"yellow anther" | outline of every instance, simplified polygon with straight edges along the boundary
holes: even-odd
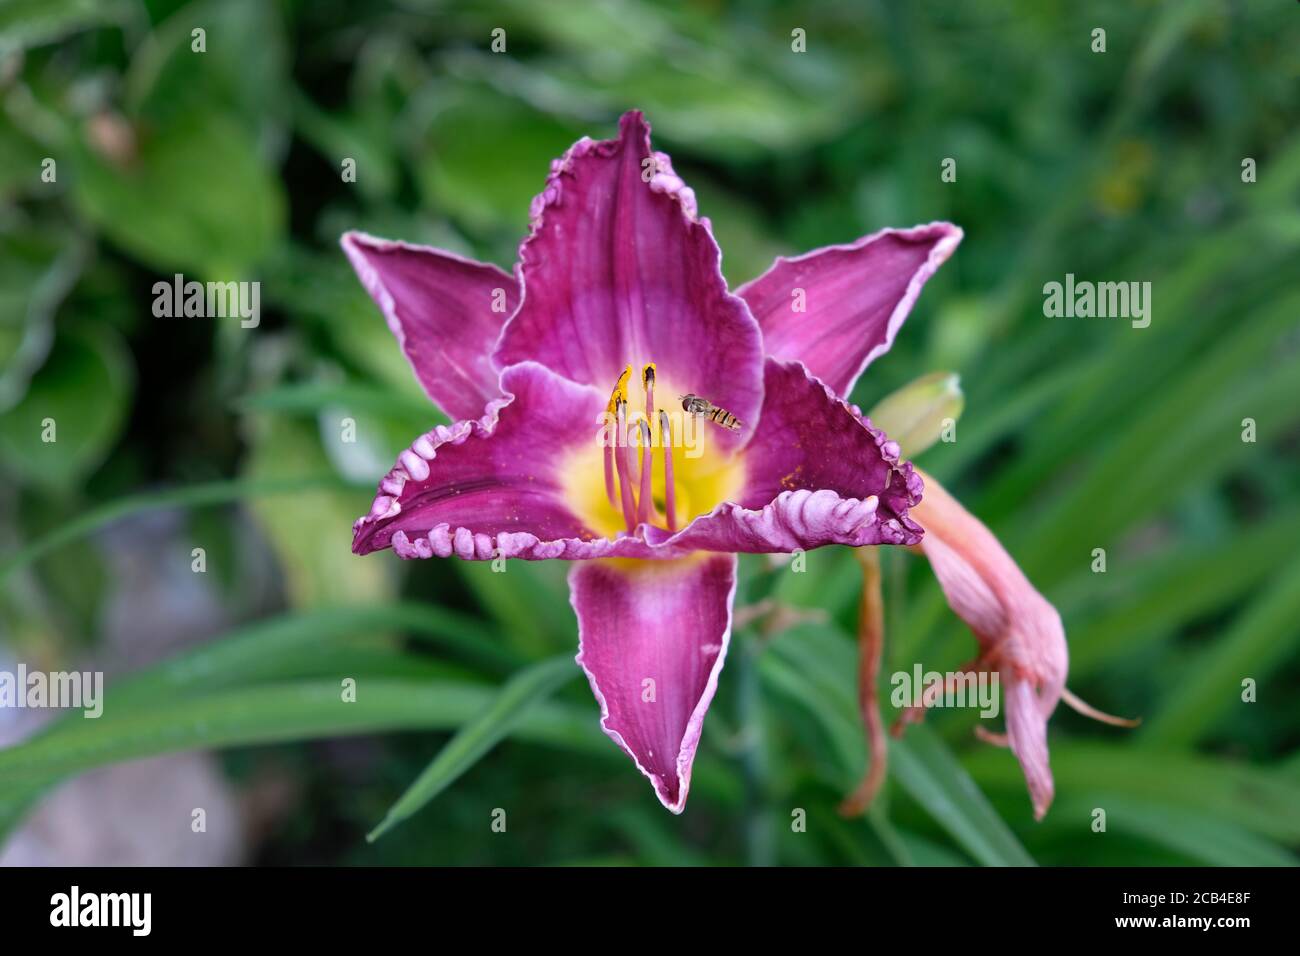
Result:
[[[633,366],[629,363],[619,378],[608,403],[607,410],[610,415],[616,414],[619,403],[627,404],[627,387]]]

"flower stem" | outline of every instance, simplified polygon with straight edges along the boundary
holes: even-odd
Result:
[[[856,549],[855,554],[863,568],[863,584],[858,623],[859,658],[859,703],[869,750],[869,763],[867,771],[855,791],[840,804],[839,811],[846,816],[858,816],[865,812],[875,798],[884,782],[887,764],[887,740],[878,700],[878,683],[884,642],[883,605],[879,553],[873,546]]]
[[[775,862],[775,845],[771,824],[767,782],[769,769],[766,754],[759,671],[759,655],[763,644],[751,630],[740,647],[739,664],[740,677],[737,699],[737,721],[742,741],[740,756],[744,788],[744,839],[748,866],[772,866]]]
[[[744,785],[744,842],[749,866],[773,866],[776,861],[775,835],[770,807],[769,770],[766,748],[767,741],[763,720],[762,692],[759,668],[761,653],[773,635],[766,624],[754,622],[738,628],[738,656],[737,727],[740,740],[739,757]],[[753,572],[746,582],[744,590],[746,602],[751,605],[766,601],[775,589],[779,578],[779,567],[765,560],[753,561]]]

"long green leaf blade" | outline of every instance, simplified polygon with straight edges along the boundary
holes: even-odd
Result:
[[[1192,744],[1202,737],[1230,706],[1242,704],[1241,689],[1243,679],[1250,678],[1259,684],[1295,649],[1300,633],[1295,621],[1300,617],[1300,560],[1273,578],[1273,583],[1240,614],[1228,633],[1198,657],[1187,678],[1140,735],[1141,742],[1165,748]]]
[[[969,852],[982,863],[992,866],[1035,866],[1034,861],[992,806],[967,771],[929,728],[918,726],[910,729],[904,739],[891,742],[892,771],[909,794]]]
[[[138,513],[165,508],[194,507],[227,503],[252,497],[297,493],[304,490],[326,487],[348,487],[335,476],[314,475],[300,478],[262,481],[223,480],[164,491],[143,493],[120,498],[88,511],[20,549],[0,564],[0,581],[58,548],[83,538],[118,520]]]
[[[579,673],[571,657],[567,655],[546,660],[525,669],[506,682],[498,695],[484,711],[462,727],[389,810],[382,821],[366,838],[372,842],[415,813],[449,786],[518,726],[538,702],[543,700]]]
[[[0,796],[10,792],[10,787],[60,778],[116,762],[168,753],[399,730],[447,730],[459,727],[489,708],[496,696],[493,689],[461,682],[369,679],[358,682],[355,702],[344,701],[338,681],[315,681],[261,686],[166,701],[112,718],[108,715],[96,720],[75,718],[59,733],[44,735],[0,753]],[[549,703],[533,708],[529,721],[514,728],[519,737],[601,754],[611,753],[586,710]]]

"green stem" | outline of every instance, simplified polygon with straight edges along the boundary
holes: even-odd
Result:
[[[772,866],[775,862],[775,842],[771,826],[768,785],[769,769],[766,753],[762,713],[758,660],[762,645],[757,635],[747,631],[740,647],[738,667],[739,673],[737,705],[737,721],[741,738],[740,760],[744,787],[744,832],[747,862],[751,866]]]

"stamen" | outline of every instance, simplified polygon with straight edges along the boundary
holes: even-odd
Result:
[[[656,412],[654,393],[656,370],[654,363],[647,363],[642,370],[642,380],[645,393],[645,416],[629,424],[628,388],[632,367],[627,365],[616,383],[607,406],[607,413],[615,423],[616,433],[613,446],[605,445],[603,463],[606,495],[612,507],[621,506],[628,533],[633,533],[639,523],[647,523],[657,516],[653,495],[653,472],[654,456],[653,423]],[[671,453],[666,456],[666,474],[670,478],[665,500],[673,500]],[[640,449],[639,459],[631,450],[634,429]],[[618,479],[618,493],[616,501],[614,486],[615,473]],[[675,522],[675,515],[669,514],[670,526]],[[666,419],[666,415],[661,415],[661,429]]]
[[[617,403],[617,434],[619,444],[615,451],[615,455],[623,514],[628,532],[632,533],[635,529],[636,504],[631,486],[629,450],[627,444],[626,403],[620,399]]]
[[[619,420],[619,410],[627,401],[627,385],[631,375],[632,365],[628,364],[617,381],[607,405],[607,436],[610,440],[606,443],[603,453],[603,464],[605,487],[608,501],[612,507],[618,508],[619,504],[614,487],[614,464],[618,449],[626,437],[623,427],[619,425],[617,431],[609,436],[610,424]]]
[[[616,508],[619,506],[615,496],[614,479],[614,445],[617,441],[617,436],[610,434],[603,450],[603,465],[605,488],[608,500],[611,506]]]
[[[673,450],[671,421],[666,411],[660,411],[659,416],[661,445],[664,451],[665,507],[667,526],[670,531],[677,531],[675,504],[675,496],[673,472]]]
[[[608,413],[612,416],[616,414],[620,403],[627,403],[627,385],[630,378],[632,367],[629,363],[617,381],[609,401],[607,408]]]
[[[642,375],[645,392],[645,417],[647,422],[653,422],[655,418],[654,390],[656,375],[656,368],[654,363],[650,363],[644,366]]]
[[[624,439],[628,452],[628,473],[634,497],[640,484],[640,477],[639,460],[640,454],[639,425],[635,420],[627,424],[625,428]]]
[[[641,420],[639,424],[641,438],[640,471],[640,487],[637,518],[638,523],[648,522],[653,509],[652,490],[653,450],[651,429],[647,421]]]

